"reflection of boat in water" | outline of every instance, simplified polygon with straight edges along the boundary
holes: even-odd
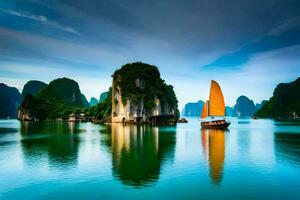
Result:
[[[216,184],[220,183],[221,180],[223,175],[223,168],[225,157],[225,131],[221,129],[202,129],[202,142],[205,158],[209,160],[210,176],[211,178],[213,183]]]
[[[211,83],[210,93],[209,100],[205,102],[203,108],[201,116],[202,121],[201,122],[201,126],[204,128],[227,128],[230,124],[230,122],[226,120],[225,115],[225,104],[223,95],[221,89],[219,85],[216,81],[212,80]]]

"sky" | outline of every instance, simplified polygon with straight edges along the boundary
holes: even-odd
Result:
[[[169,84],[173,85],[178,99],[181,110],[185,103],[208,99],[210,84],[211,79],[218,81],[223,91],[226,105],[233,106],[240,95],[246,95],[256,103],[270,98],[276,85],[282,82],[290,82],[300,76],[300,0],[231,0],[227,1],[217,0],[91,0],[0,0],[0,82],[16,87],[21,91],[25,83],[30,80],[40,80],[48,83],[52,80],[61,77],[67,77],[73,79],[79,83],[81,91],[89,98],[94,97],[99,98],[99,94],[110,88],[113,72],[126,63],[140,61],[155,65],[159,68],[162,77]]]

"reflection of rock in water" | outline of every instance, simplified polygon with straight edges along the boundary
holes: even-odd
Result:
[[[160,170],[164,160],[168,160],[173,158],[174,154],[176,132],[172,127],[170,132],[163,128],[148,126],[124,126],[120,124],[112,124],[112,126],[108,128],[111,129],[111,137],[106,137],[105,141],[101,141],[105,144],[110,145],[112,154],[113,174],[121,180],[125,185],[144,186],[159,179]]]
[[[70,166],[77,165],[77,161],[79,141],[76,137],[76,133],[78,133],[78,129],[75,128],[76,125],[74,123],[52,122],[42,122],[38,123],[32,122],[21,122],[21,134],[22,138],[21,143],[24,156],[25,162],[30,165],[34,165],[40,161],[42,157],[46,157],[49,161],[49,165],[55,167],[65,167]]]
[[[223,168],[225,156],[225,131],[221,129],[202,129],[202,143],[204,151],[204,154],[205,158],[208,158],[210,170],[210,176],[214,184],[219,184],[221,181],[223,174]]]
[[[298,164],[300,164],[300,134],[284,133],[275,133],[275,152],[276,156],[279,160],[283,160],[285,159],[289,161],[295,162]]]

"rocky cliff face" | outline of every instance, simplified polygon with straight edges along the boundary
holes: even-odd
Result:
[[[81,96],[83,107],[89,107],[90,105],[88,101],[87,100],[87,99],[84,94],[81,94]]]
[[[204,104],[204,102],[200,100],[196,103],[187,103],[183,109],[181,115],[184,116],[188,116],[199,117],[201,114]]]
[[[225,115],[228,116],[232,117],[236,116],[236,114],[234,110],[235,109],[229,106],[226,106],[225,109]]]
[[[113,76],[112,93],[112,122],[136,122],[165,121],[176,120],[177,104],[178,102],[172,86],[167,84],[160,78],[160,74],[157,67],[143,63],[138,63],[125,64],[122,68],[116,71]]]
[[[262,107],[263,106],[269,101],[265,100],[264,100],[260,103],[256,103],[255,105],[256,111],[260,110]]]
[[[300,118],[300,77],[295,80],[295,81],[288,83],[280,83],[275,89],[273,93],[273,96],[266,102],[256,114],[255,116],[257,117],[268,118]]]
[[[21,95],[19,91],[15,88],[14,87],[10,87],[2,83],[0,83],[0,118],[16,118],[17,116],[17,111],[19,106],[21,102]]]
[[[245,96],[241,96],[237,98],[236,105],[234,107],[234,111],[237,117],[251,117],[255,114],[256,110],[256,108],[254,102],[247,97]]]
[[[30,121],[37,120],[42,116],[38,116],[37,108],[38,110],[40,105],[39,105],[31,94],[27,94],[23,100],[21,105],[20,106],[18,113],[18,119],[24,121]]]
[[[89,104],[91,105],[89,106],[96,106],[98,104],[98,100],[96,98],[92,97],[90,100]]]
[[[101,94],[99,98],[99,103],[102,103],[108,96],[108,92],[105,92],[101,93]]]

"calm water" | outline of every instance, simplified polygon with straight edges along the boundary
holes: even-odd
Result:
[[[279,123],[269,120],[250,120],[232,119],[232,124],[228,131],[214,130],[201,130],[198,119],[189,119],[189,123],[166,127],[144,126],[124,126],[120,125],[104,126],[89,123],[79,124],[71,124],[60,122],[28,123],[21,123],[17,121],[0,121],[0,199],[138,199],[218,199],[222,198],[231,199],[300,199],[300,125]]]

